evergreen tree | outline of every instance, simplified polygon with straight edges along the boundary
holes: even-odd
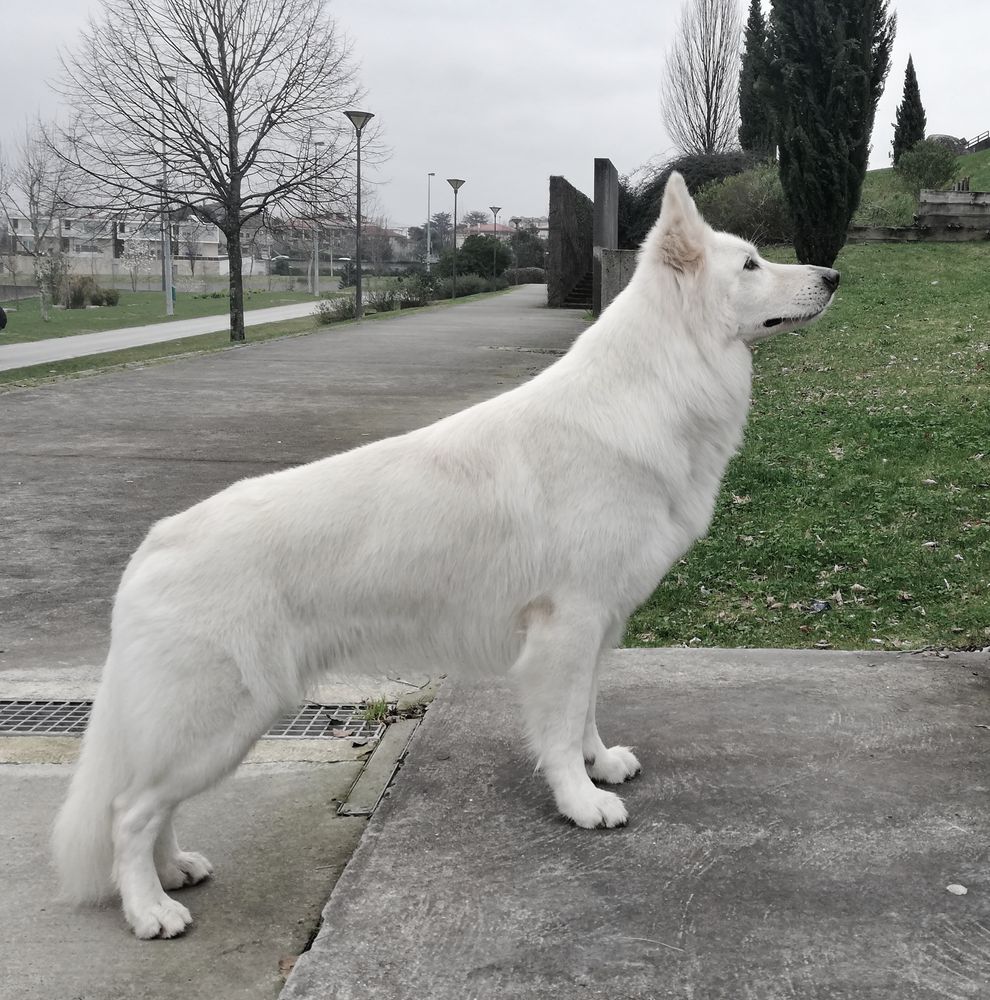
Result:
[[[902,154],[910,150],[919,142],[925,138],[927,122],[912,58],[909,54],[906,71],[902,101],[897,109],[892,154],[893,163],[896,167]]]
[[[876,108],[889,67],[897,16],[888,12],[888,0],[808,0],[799,4],[788,0],[773,0],[770,27],[773,58],[772,95],[779,148],[781,182],[795,223],[795,248],[799,261],[830,267],[845,241],[849,222],[857,208],[866,171]]]
[[[741,149],[762,158],[769,158],[774,146],[771,110],[768,101],[768,86],[767,27],[763,16],[761,0],[751,0],[749,14],[745,31],[745,48],[742,56],[739,83],[739,97],[740,125],[738,135]]]

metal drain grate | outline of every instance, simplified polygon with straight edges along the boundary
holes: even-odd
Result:
[[[265,738],[286,739],[316,738],[379,739],[385,729],[385,723],[363,719],[364,706],[354,704],[336,705],[305,703],[293,714],[285,716],[268,731]],[[0,735],[81,735],[84,731],[89,717],[92,701],[0,700]]]
[[[284,717],[269,730],[265,737],[278,739],[336,737],[350,739],[371,739],[380,737],[385,729],[384,723],[362,719],[365,708],[360,705],[330,705],[306,703],[293,715]]]

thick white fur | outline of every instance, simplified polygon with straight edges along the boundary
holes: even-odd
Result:
[[[53,834],[55,854],[66,896],[81,902],[119,891],[127,918],[138,937],[174,937],[192,920],[187,909],[164,893],[210,875],[207,859],[179,849],[171,822],[175,807],[235,768],[255,740],[325,671],[381,670],[384,664],[434,672],[512,673],[524,694],[526,735],[562,814],[583,827],[620,825],[628,818],[620,797],[594,783],[621,783],[640,769],[629,748],[604,746],[594,720],[601,653],[619,641],[626,618],[708,525],[721,477],[741,439],[751,386],[750,341],[806,321],[826,308],[839,275],[821,268],[769,265],[744,240],[711,231],[699,216],[680,177],[674,174],[630,285],[561,360],[521,387],[422,429],[295,469],[240,482],[152,528],[123,575],[113,612],[111,647],[80,762]]]

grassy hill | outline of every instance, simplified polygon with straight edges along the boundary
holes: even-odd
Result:
[[[860,207],[853,219],[853,224],[886,226],[911,225],[917,206],[916,198],[906,190],[892,167],[867,172],[864,182]],[[959,177],[971,177],[971,191],[990,191],[990,149],[959,157]]]
[[[979,152],[960,157],[961,176],[971,176],[971,190],[990,191],[990,148]]]

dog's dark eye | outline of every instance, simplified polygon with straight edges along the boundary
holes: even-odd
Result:
[[[759,265],[757,261],[752,257],[748,257],[744,265],[744,269],[748,271],[753,271],[759,269]]]

